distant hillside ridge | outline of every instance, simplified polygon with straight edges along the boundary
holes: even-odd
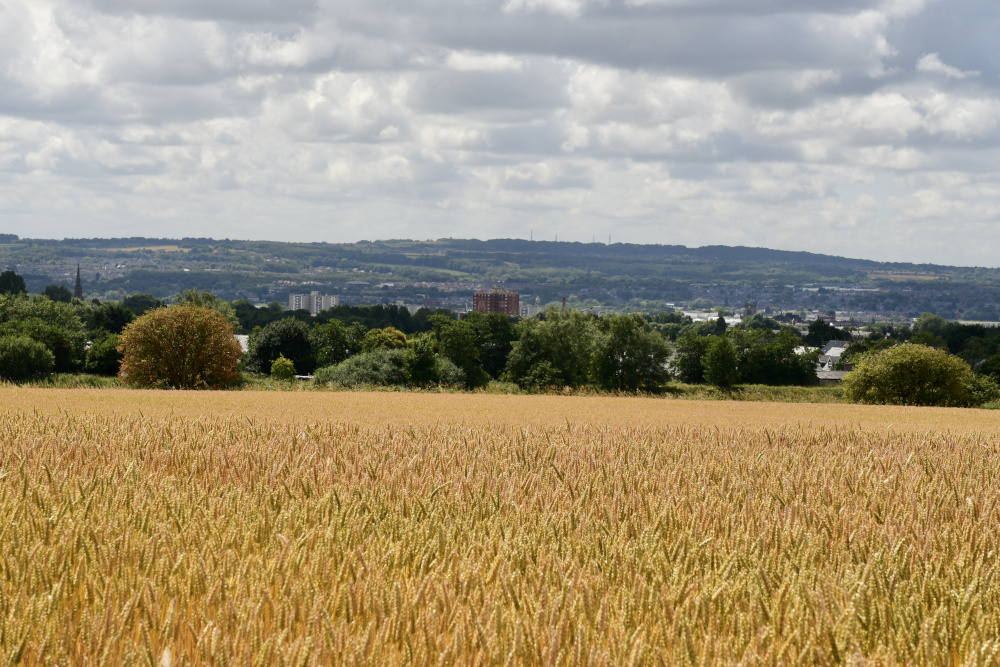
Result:
[[[893,272],[938,272],[958,268],[945,265],[888,262],[801,251],[782,250],[759,247],[714,245],[691,247],[680,245],[646,244],[532,240],[505,238],[487,240],[446,238],[429,241],[398,239],[340,243],[221,239],[185,237],[181,238],[126,237],[47,239],[17,238],[14,234],[8,243],[29,246],[34,245],[63,247],[75,257],[81,249],[121,249],[145,247],[180,246],[185,248],[212,247],[244,248],[248,246],[277,249],[284,246],[321,253],[326,249],[338,249],[342,252],[360,251],[377,248],[388,256],[397,256],[413,250],[483,253],[506,253],[524,255],[581,256],[662,260],[694,259],[705,261],[753,263],[777,263],[800,266],[804,268],[822,266],[854,271]],[[398,256],[396,262],[409,263]],[[426,263],[414,260],[417,265]]]

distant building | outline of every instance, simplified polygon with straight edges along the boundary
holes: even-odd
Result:
[[[498,289],[486,291],[477,291],[474,293],[473,306],[473,311],[487,313],[500,313],[515,317],[520,315],[520,309],[519,294],[514,291]]]
[[[302,309],[307,310],[314,316],[320,312],[339,305],[339,296],[333,295],[320,295],[317,291],[313,291],[308,294],[289,294],[289,310],[298,310]]]
[[[835,364],[840,361],[840,358],[850,345],[850,341],[829,341],[821,347],[818,362],[818,370],[823,371],[833,371]],[[844,370],[850,370],[849,364]]]
[[[533,317],[544,311],[544,309],[541,303],[539,295],[537,296],[533,305],[526,302],[520,304],[520,316],[523,318],[528,318]]]
[[[80,264],[78,263],[75,286],[74,287],[73,297],[77,299],[83,299],[83,291],[81,277]]]

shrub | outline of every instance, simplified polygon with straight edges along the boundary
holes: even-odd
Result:
[[[441,355],[436,355],[435,360],[436,370],[439,384],[444,386],[460,388],[466,386],[467,380],[464,371],[455,364],[449,359]]]
[[[995,394],[995,388],[983,378],[977,378],[967,364],[960,359],[941,350],[918,344],[908,343],[862,357],[844,379],[844,395],[849,400],[862,403],[927,406],[967,407],[981,404]]]
[[[231,327],[219,311],[197,306],[177,306],[151,311],[129,324],[120,336],[119,349],[122,353],[121,376],[125,383],[134,386],[190,389],[219,387],[233,383],[239,378],[236,368],[242,352]]]
[[[51,352],[44,345],[25,336],[2,336],[0,340],[0,378],[12,382],[18,383],[40,378],[53,372],[54,358]]]
[[[405,365],[405,350],[382,350],[357,354],[334,366],[329,366],[319,369],[314,376],[314,382],[318,384],[337,384],[349,387],[369,385],[374,386],[404,386],[407,380]]]
[[[292,361],[281,355],[277,359],[272,362],[270,372],[271,377],[277,380],[282,380],[289,381],[295,379],[295,367]]]

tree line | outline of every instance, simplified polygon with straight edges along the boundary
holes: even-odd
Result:
[[[522,320],[497,314],[469,313],[460,319],[454,312],[422,309],[416,313],[394,306],[338,306],[314,317],[305,311],[288,311],[275,303],[260,309],[244,300],[227,302],[210,293],[191,290],[175,296],[171,309],[150,294],[134,294],[119,302],[75,301],[64,287],[51,286],[40,294],[28,295],[12,271],[0,274],[0,377],[17,382],[56,373],[90,373],[134,380],[142,373],[161,373],[152,386],[187,386],[188,380],[153,369],[176,362],[182,355],[167,342],[184,339],[183,327],[199,327],[228,342],[212,348],[225,366],[201,373],[185,371],[196,387],[230,383],[244,375],[285,377],[314,375],[316,382],[344,385],[454,386],[474,390],[495,381],[510,382],[525,390],[591,387],[605,391],[658,392],[672,379],[730,389],[741,384],[800,385],[816,384],[816,347],[829,340],[852,340],[852,333],[817,319],[803,335],[796,327],[758,314],[729,327],[721,313],[717,320],[697,323],[680,313],[601,315],[551,309],[536,317]],[[1000,330],[948,321],[927,314],[911,325],[874,324],[868,338],[853,340],[841,363],[850,365],[874,353],[906,343],[940,349],[964,361],[970,370],[985,378],[1000,376]],[[165,356],[158,364],[127,363],[130,349],[147,356]],[[248,350],[233,351],[232,336],[239,331],[249,333]],[[184,308],[210,312],[208,319]]]

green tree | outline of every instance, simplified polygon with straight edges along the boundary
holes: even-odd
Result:
[[[52,354],[44,345],[25,336],[0,336],[0,379],[16,383],[26,382],[44,377],[53,371],[54,363],[54,358]]]
[[[272,362],[270,370],[271,377],[277,380],[286,381],[294,380],[296,373],[295,367],[292,361],[286,358],[282,355],[278,355],[280,356]]]
[[[271,363],[281,355],[291,360],[300,373],[309,374],[316,368],[313,347],[313,339],[308,325],[296,319],[285,318],[271,323],[252,334],[249,339],[245,365],[250,372],[266,374],[270,371]]]
[[[239,319],[233,306],[229,303],[219,298],[213,293],[209,291],[203,291],[199,292],[196,288],[176,294],[174,299],[178,305],[183,305],[203,307],[215,310],[223,315],[226,321],[237,332],[241,331],[241,327]]]
[[[688,331],[678,337],[675,347],[675,354],[671,361],[673,371],[680,381],[689,384],[699,384],[705,381],[704,357],[714,336],[697,335],[694,331]]]
[[[117,376],[120,370],[122,355],[118,349],[119,341],[119,336],[115,334],[110,334],[93,343],[86,353],[85,369],[90,373],[106,376]]]
[[[427,336],[422,336],[411,343],[407,348],[405,359],[405,364],[408,383],[412,385],[425,387],[439,382],[438,366],[437,361],[438,357],[436,353],[433,339]]]
[[[775,333],[768,329],[745,329],[741,327],[734,327],[726,334],[737,353],[740,382],[748,384],[783,385],[809,385],[818,382],[815,371],[818,358],[817,352],[798,353],[797,349],[801,346],[802,342],[797,332],[787,328]]]
[[[312,330],[312,337],[317,366],[321,367],[340,363],[352,355],[360,351],[358,342],[341,322],[337,320],[331,320],[326,323],[317,325]]]
[[[26,284],[22,276],[10,270],[0,272],[0,295],[23,295],[27,294]]]
[[[369,352],[381,349],[402,349],[406,347],[406,338],[405,334],[394,327],[388,326],[389,327],[372,329],[365,335],[361,343],[361,352]]]
[[[162,307],[164,302],[148,293],[137,293],[127,297],[123,300],[121,305],[125,308],[133,312],[136,316],[140,316],[151,310]]]
[[[809,325],[807,334],[804,339],[805,344],[814,347],[819,347],[830,340],[846,341],[853,340],[850,333],[831,324],[821,319],[817,319]]]
[[[480,365],[479,350],[471,327],[463,321],[455,320],[442,313],[436,313],[429,318],[432,323],[432,335],[436,342],[439,353],[448,359],[460,369],[464,375],[467,388],[474,388],[484,386],[488,383],[489,377]]]
[[[854,402],[862,403],[927,406],[971,407],[996,398],[996,385],[977,377],[962,360],[941,350],[913,343],[905,343],[866,356],[857,361],[853,370],[844,378],[844,396]]]
[[[518,338],[510,353],[504,378],[524,388],[534,388],[550,386],[567,387],[578,387],[587,383],[596,335],[595,318],[576,311],[562,313],[552,308],[545,313],[544,319],[531,318],[520,321],[517,326]]]
[[[53,355],[55,362],[54,371],[58,373],[74,372],[79,370],[83,363],[85,354],[86,334],[76,308],[70,304],[55,302],[45,297],[36,295],[32,297],[0,295],[0,335],[24,335],[45,345]]]
[[[509,316],[498,313],[485,313],[473,312],[467,314],[463,322],[470,328],[478,353],[480,366],[491,378],[498,379],[506,368],[507,361],[517,335],[516,329]]]
[[[52,284],[46,287],[41,294],[43,294],[52,300],[65,303],[70,303],[72,300],[72,292],[64,286]]]
[[[238,379],[237,367],[242,351],[234,336],[233,328],[218,311],[202,307],[185,305],[154,310],[138,318],[126,327],[119,339],[119,350],[123,355],[120,374],[124,382],[130,385],[144,387],[190,389],[215,388],[229,385]]]
[[[118,303],[108,302],[92,308],[87,317],[87,326],[90,331],[102,330],[114,334],[120,334],[129,323],[135,319],[135,313]]]
[[[600,319],[597,324],[601,334],[596,338],[591,365],[591,374],[595,384],[604,389],[629,392],[640,391],[656,391],[670,378],[667,364],[670,354],[670,347],[659,333],[653,331],[640,315],[611,315]]]
[[[721,389],[729,389],[739,382],[740,376],[737,353],[729,339],[724,337],[711,337],[702,361],[705,381]]]

